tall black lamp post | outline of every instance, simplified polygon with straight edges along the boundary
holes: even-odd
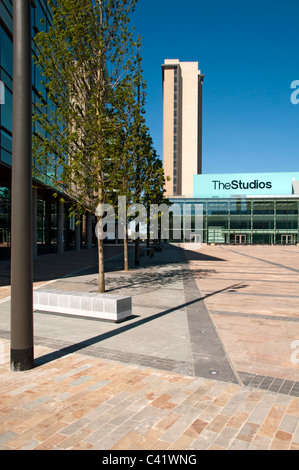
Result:
[[[31,34],[31,0],[13,0],[13,135],[12,158],[12,195],[11,228],[12,233],[11,244],[11,369],[15,371],[24,371],[34,367],[33,327],[33,298],[32,215],[32,57]]]

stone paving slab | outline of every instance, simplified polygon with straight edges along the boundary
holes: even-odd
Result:
[[[297,247],[270,247],[264,251],[259,247],[224,247],[212,246],[192,254],[169,246],[152,258],[142,257],[141,266],[127,273],[122,270],[122,260],[111,252],[107,259],[107,287],[112,292],[132,296],[135,317],[121,325],[81,319],[71,320],[61,316],[44,314],[35,317],[35,368],[23,374],[9,371],[9,297],[0,300],[0,347],[2,351],[0,369],[0,450],[34,449],[165,450],[299,450],[298,364],[291,364],[289,343],[297,338],[298,312],[293,308],[297,281],[296,263]],[[37,289],[47,283],[47,288],[96,290],[96,266],[90,253],[84,266],[82,253],[78,269],[65,258],[56,278],[52,261],[51,275],[46,275],[48,264],[39,262],[40,269],[35,279]],[[259,311],[258,298],[267,295],[266,311]],[[281,295],[285,303],[275,303],[277,295]],[[207,336],[205,351],[203,338],[204,330]],[[271,345],[271,354],[266,350]]]
[[[76,353],[44,362],[43,357],[50,356],[53,351],[38,345],[35,353],[39,366],[32,370],[17,374],[8,370],[9,354],[9,341],[5,341],[5,363],[0,365],[0,450],[165,450],[252,450],[299,450],[299,398],[244,386],[200,377],[188,376],[136,365],[125,365],[117,362]]]
[[[238,373],[248,377],[263,376],[273,385],[274,378],[293,381],[298,386],[299,378],[299,317],[298,298],[299,272],[298,268],[299,246],[223,246],[204,247],[198,254],[187,253],[189,264],[210,313],[230,357]],[[293,390],[294,394],[298,393],[295,386]]]
[[[129,272],[112,269],[116,262],[120,267],[120,259],[112,258],[112,268],[107,260],[106,288],[108,295],[114,294],[132,297],[132,310],[133,318],[118,326],[102,322],[92,322],[81,319],[61,317],[34,312],[35,336],[43,338],[43,345],[52,346],[51,339],[60,340],[60,350],[74,343],[73,350],[91,348],[105,353],[104,357],[112,357],[144,365],[152,363],[172,370],[184,372],[190,371],[198,376],[211,377],[214,373],[218,379],[238,383],[239,379],[227,355],[208,312],[205,307],[182,250],[169,246],[153,258],[143,256],[140,268]],[[47,286],[47,292],[69,292],[78,290],[90,295],[97,290],[97,273],[93,272],[88,274],[59,279]],[[8,322],[9,308],[3,304],[0,313],[6,308],[6,322]],[[44,292],[42,287],[36,292]]]

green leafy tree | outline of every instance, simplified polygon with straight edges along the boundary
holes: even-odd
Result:
[[[161,215],[158,216],[158,220],[151,220],[152,215],[151,212],[151,205],[155,204],[159,206],[162,204],[168,207],[172,204],[170,202],[165,196],[165,176],[162,161],[158,156],[155,149],[151,138],[149,134],[146,134],[144,142],[144,155],[145,159],[143,161],[146,170],[143,177],[143,181],[142,204],[146,207],[147,215],[147,246],[149,247],[151,237],[150,232],[151,223],[155,223],[159,226]]]
[[[47,104],[42,96],[34,117],[35,131],[33,142],[34,155],[37,173],[52,175],[54,185],[73,199],[74,212],[89,210],[94,213],[96,207],[109,203],[113,200],[116,172],[119,167],[119,150],[120,136],[123,130],[122,116],[132,97],[130,86],[132,74],[136,68],[134,51],[136,47],[133,30],[130,25],[130,16],[138,0],[59,0],[55,2],[48,0],[53,12],[53,25],[48,32],[39,32],[35,38],[37,53],[37,62],[41,70],[49,99]],[[105,292],[103,240],[100,235],[98,242],[99,268],[99,292]],[[104,215],[97,211],[98,223]]]
[[[154,148],[150,133],[145,121],[146,84],[143,78],[142,65],[142,59],[140,53],[140,41],[136,46],[136,51],[134,65],[134,69],[131,74],[130,80],[126,79],[127,92],[126,96],[131,98],[126,101],[126,106],[116,106],[122,110],[120,122],[119,145],[118,144],[119,155],[117,161],[120,163],[115,172],[115,178],[118,178],[117,189],[114,196],[125,196],[126,202],[126,210],[130,207],[132,214],[125,222],[124,227],[124,269],[129,270],[128,255],[127,224],[131,219],[135,220],[133,208],[136,207],[136,212],[138,212],[138,205],[142,205],[148,207],[147,211],[149,215],[149,205],[155,203],[167,202],[164,198],[164,173],[161,160],[158,157]],[[139,266],[140,252],[140,237],[135,235],[135,261],[135,265]],[[135,234],[139,232],[140,227],[138,223],[135,228]],[[149,224],[149,216],[144,217],[144,222]],[[121,92],[119,96],[121,99],[123,93]],[[121,84],[121,89],[126,85]]]
[[[121,196],[125,197],[126,207],[126,212],[132,203],[140,202],[140,198],[136,192],[136,188],[138,188],[140,177],[139,170],[140,150],[142,143],[143,134],[145,127],[144,111],[146,89],[146,85],[142,76],[140,48],[140,39],[139,37],[136,46],[135,58],[131,75],[125,79],[125,83],[120,83],[120,92],[117,96],[119,100],[116,108],[121,109],[119,125],[120,125],[118,148],[119,155],[118,156],[114,174],[115,175],[117,191],[114,192],[115,196]],[[128,248],[127,225],[130,219],[129,217],[122,226],[123,231],[124,245],[124,268],[127,272],[129,268],[128,257]],[[126,88],[126,93],[127,99],[125,105],[123,101],[123,89]]]

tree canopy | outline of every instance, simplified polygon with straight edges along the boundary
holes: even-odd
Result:
[[[156,194],[163,194],[164,177],[162,168],[155,153],[145,121],[144,112],[146,85],[142,76],[141,41],[130,22],[137,0],[59,0],[49,0],[53,15],[53,23],[48,30],[39,32],[35,37],[37,65],[40,69],[48,99],[42,95],[35,109],[34,122],[33,153],[36,173],[50,175],[54,186],[72,199],[75,211],[90,211],[94,213],[99,204],[115,203],[118,195],[126,196],[129,203],[147,201],[154,185]],[[99,289],[104,292],[103,246],[99,239]]]

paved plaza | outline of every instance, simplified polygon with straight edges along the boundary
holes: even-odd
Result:
[[[134,249],[130,249],[130,271],[123,271],[122,247],[106,246],[106,292],[132,296],[132,317],[118,324],[91,319],[38,312],[34,312],[35,368],[26,372],[11,372],[10,367],[10,297],[9,262],[0,262],[0,449],[5,450],[250,450],[299,450],[299,263],[299,246],[204,246],[197,252],[170,245],[166,245],[152,257],[142,255],[139,268],[134,266]],[[97,252],[93,249],[40,256],[34,262],[34,289],[44,288],[70,291],[97,292]]]

